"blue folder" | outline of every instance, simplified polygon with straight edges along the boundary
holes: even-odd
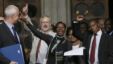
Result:
[[[26,64],[24,62],[24,58],[21,45],[19,44],[13,44],[15,45],[8,46],[0,49],[0,53],[1,53],[7,58],[12,61],[16,61],[17,63],[18,64]]]

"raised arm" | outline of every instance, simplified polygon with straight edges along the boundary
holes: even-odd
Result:
[[[29,23],[25,24],[27,25],[29,29],[33,32],[34,35],[47,42],[47,44],[49,44],[53,38],[53,37],[47,34],[43,33],[40,31],[35,27]]]
[[[47,42],[47,44],[49,44],[53,38],[53,37],[49,35],[44,33],[39,30],[34,26],[33,27],[33,23],[31,21],[30,17],[28,15],[28,6],[27,3],[25,7],[23,7],[21,17],[20,18],[25,22],[28,27],[32,32],[34,35]]]

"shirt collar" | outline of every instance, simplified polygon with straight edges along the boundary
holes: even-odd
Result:
[[[7,21],[4,21],[7,26],[12,29],[12,27],[13,27],[15,26]]]
[[[99,30],[97,33],[97,35],[101,35],[102,34],[102,30]]]
[[[61,36],[57,35],[56,37],[60,38],[64,38],[64,36]]]

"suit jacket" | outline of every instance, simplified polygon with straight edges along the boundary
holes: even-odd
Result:
[[[52,53],[51,51],[52,49],[57,42],[57,37],[53,37],[49,35],[45,34],[41,32],[31,25],[29,24],[26,25],[31,29],[31,30],[34,34],[35,35],[41,39],[45,40],[49,47],[48,53],[47,56],[47,64],[57,64],[55,63],[60,64],[66,64],[64,62],[68,61],[66,60],[68,59],[63,56],[65,51],[66,51],[70,50],[72,46],[71,47],[71,43],[70,45],[69,42],[64,38],[62,38],[60,43],[58,45],[53,51]]]
[[[113,45],[112,47],[113,43],[112,38],[108,35],[104,33],[103,32],[100,40],[98,54],[98,58],[99,64],[113,64]],[[85,46],[86,48],[84,53],[85,55],[86,64],[90,64],[88,63],[89,57],[89,49],[92,35],[90,35],[86,41],[85,39]]]
[[[17,44],[10,30],[6,24],[5,24],[3,20],[0,24],[0,48],[6,47],[12,45]],[[2,53],[0,53],[0,64],[9,64],[10,62],[10,60],[4,57]]]

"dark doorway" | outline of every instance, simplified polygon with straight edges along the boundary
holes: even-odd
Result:
[[[109,0],[109,18],[113,20],[113,0]]]

